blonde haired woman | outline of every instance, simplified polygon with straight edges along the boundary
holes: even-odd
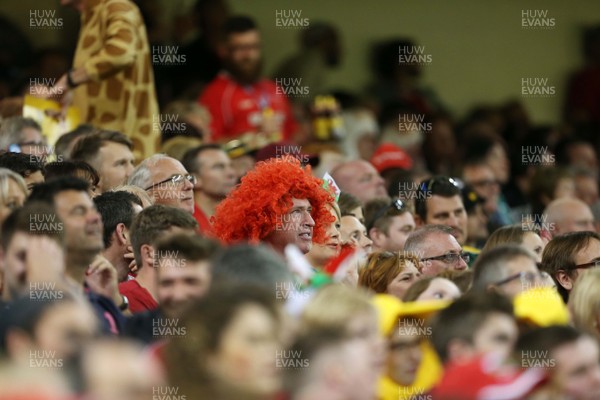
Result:
[[[600,341],[600,292],[598,289],[600,286],[600,269],[595,268],[586,271],[576,282],[572,291],[569,296],[569,301],[568,305],[571,312],[573,322],[575,327],[592,335]]]

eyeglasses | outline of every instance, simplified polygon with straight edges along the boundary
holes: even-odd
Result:
[[[494,283],[495,286],[500,286],[508,283],[514,280],[519,279],[523,282],[529,283],[533,283],[538,279],[542,280],[550,276],[544,272],[521,272],[510,276],[504,279]]]
[[[565,269],[571,270],[578,269],[584,269],[600,267],[600,259],[586,263],[577,265]]]
[[[177,185],[184,182],[185,179],[194,185],[196,184],[196,178],[194,175],[188,174],[184,175],[180,174],[177,174],[172,176],[171,177],[160,182],[156,183],[145,189],[146,191],[152,189],[157,186],[165,183],[170,182],[174,185]]]
[[[464,252],[459,253],[448,253],[443,255],[432,257],[420,259],[421,262],[432,260],[438,260],[443,262],[447,264],[453,264],[457,262],[461,258],[467,265],[470,261],[470,254]]]
[[[385,214],[389,209],[394,208],[399,212],[400,212],[407,206],[399,199],[395,199],[397,200],[394,200],[389,204],[379,209],[371,219],[367,225],[367,233],[374,226],[375,222]]]

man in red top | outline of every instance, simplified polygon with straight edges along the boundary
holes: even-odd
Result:
[[[194,148],[185,153],[182,162],[185,169],[196,177],[196,183],[194,186],[194,217],[199,224],[201,233],[209,233],[212,231],[210,219],[215,213],[216,206],[227,196],[235,186],[236,182],[236,175],[228,155],[216,144],[206,144]]]
[[[213,134],[212,141],[227,141],[249,132],[260,133],[282,139],[290,139],[297,129],[297,124],[293,117],[288,99],[283,92],[274,82],[261,77],[262,63],[260,34],[253,20],[243,15],[228,19],[223,27],[223,41],[219,49],[225,68],[205,89],[198,101],[207,107],[212,116],[211,126]]]
[[[129,308],[132,313],[136,313],[157,308],[156,270],[155,266],[156,254],[154,243],[170,234],[182,232],[194,234],[198,226],[191,214],[178,208],[162,205],[154,205],[142,210],[135,218],[130,229],[133,250],[138,271],[137,278],[119,284],[119,290],[122,295],[126,296],[129,302]]]

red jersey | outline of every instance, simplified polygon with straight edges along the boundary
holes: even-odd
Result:
[[[158,304],[149,292],[134,279],[119,283],[119,292],[124,296],[126,296],[129,302],[129,310],[133,313],[137,313],[158,308]]]
[[[289,140],[298,127],[293,115],[288,99],[281,89],[272,81],[263,79],[252,85],[243,86],[238,83],[226,72],[221,72],[213,81],[209,83],[199,98],[199,103],[206,106],[212,117],[211,125],[213,141],[221,141],[235,138],[245,133],[261,131],[261,127],[265,113],[270,113],[280,127],[283,138]]]
[[[195,218],[199,225],[199,229],[202,234],[206,235],[210,235],[212,232],[212,226],[208,218],[205,214],[197,204],[194,204],[194,212],[193,217]]]

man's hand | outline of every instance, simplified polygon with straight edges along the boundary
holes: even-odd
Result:
[[[130,245],[131,246],[127,246],[126,251],[127,249],[127,253],[124,254],[124,259],[130,261],[129,264],[129,271],[133,273],[138,271],[138,267],[136,264],[135,258],[132,246]]]
[[[90,265],[86,273],[85,281],[91,291],[95,293],[112,299],[118,307],[122,302],[122,297],[119,292],[118,285],[117,272],[115,268],[107,259],[98,254]]]
[[[65,257],[63,248],[55,240],[43,235],[31,235],[28,241],[29,245],[25,261],[28,281],[33,282],[57,282],[63,279],[65,271]]]

